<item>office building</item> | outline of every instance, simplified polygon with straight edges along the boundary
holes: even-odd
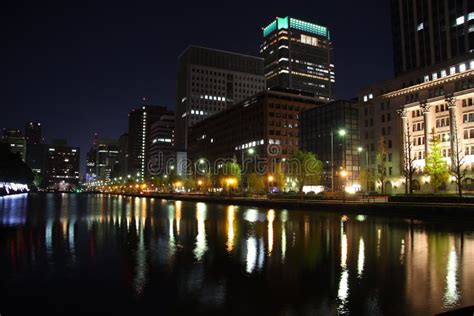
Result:
[[[119,149],[117,140],[96,138],[92,146],[87,155],[86,168],[86,182],[95,181],[107,181],[111,180],[113,174],[118,167],[119,163]]]
[[[41,123],[37,122],[30,122],[25,124],[25,128],[24,133],[27,144],[39,144],[43,143]]]
[[[114,179],[115,177],[120,178],[120,177],[125,178],[128,174],[128,133],[124,133],[119,137],[118,142],[118,164],[115,168],[113,174]]]
[[[468,174],[464,184],[464,190],[473,190],[474,148],[474,58],[460,61],[451,60],[399,76],[394,79],[379,83],[361,91],[359,97],[359,120],[361,143],[368,154],[367,164],[361,160],[362,170],[367,169],[374,175],[378,174],[377,155],[377,145],[381,139],[386,144],[387,152],[385,168],[383,171],[386,175],[385,184],[376,179],[369,183],[369,190],[376,189],[380,191],[382,184],[386,193],[405,193],[405,183],[403,175],[404,158],[410,153],[417,170],[412,186],[416,192],[430,192],[430,179],[424,174],[425,160],[430,151],[432,132],[442,140],[442,152],[448,165],[452,164],[454,141],[459,140],[465,167]],[[455,184],[450,180],[439,187],[441,191],[455,191]],[[411,151],[407,150],[407,144],[411,144]]]
[[[29,122],[25,124],[24,136],[26,143],[26,148],[25,161],[28,166],[32,169],[36,176],[42,176],[43,174],[45,161],[46,145],[43,144],[42,129],[41,123],[37,122]]]
[[[336,190],[340,190],[344,187],[353,191],[359,191],[361,188],[359,181],[359,170],[361,155],[365,154],[358,151],[360,144],[358,122],[359,122],[358,111],[355,102],[345,101],[340,100],[325,104],[300,113],[300,149],[315,153],[324,166],[324,173],[323,182],[326,187]]]
[[[47,148],[47,145],[40,143],[26,143],[26,157],[25,162],[31,169],[35,174],[35,175],[42,176],[44,172],[46,152]]]
[[[132,110],[129,114],[128,148],[128,161],[127,172],[142,181],[148,178],[149,171],[148,169],[151,140],[151,127],[155,122],[159,121],[162,116],[170,116],[174,114],[165,107],[161,106],[143,105],[142,107]]]
[[[416,69],[430,66],[463,56],[474,53],[474,0],[452,0],[448,1],[432,0],[391,0],[392,27],[394,54],[394,63],[396,76]]]
[[[301,112],[321,104],[320,100],[311,95],[306,95],[302,93],[288,90],[278,90],[274,89],[261,92],[197,124],[191,128],[188,156],[192,161],[197,161],[202,158],[208,159],[215,170],[215,161],[222,159],[235,159],[240,165],[245,160],[248,167],[247,171],[254,171],[258,161],[260,161],[260,167],[265,168],[269,171],[273,169],[273,163],[277,163],[291,156],[299,147],[299,124],[298,117]]]
[[[176,107],[176,146],[178,151],[186,151],[188,130],[192,126],[198,122],[235,104],[265,89],[265,80],[263,74],[263,62],[261,58],[213,49],[194,46],[190,46],[180,55],[179,60]]]
[[[26,155],[26,141],[20,129],[5,129],[4,127],[3,131],[3,135],[1,141],[3,143],[7,143],[10,147],[10,151],[15,154],[18,154],[23,161],[25,161]]]
[[[46,153],[44,178],[46,188],[51,190],[66,191],[72,191],[78,186],[79,182],[80,149],[77,147],[70,147],[65,140],[54,140],[51,145],[48,145]]]
[[[168,165],[176,165],[175,149],[174,145],[175,141],[174,137],[175,129],[175,116],[173,115],[162,115],[159,120],[151,125],[150,140],[151,141],[150,148],[150,158],[155,159],[154,172],[157,174],[165,170]]]
[[[261,47],[261,55],[264,59],[264,69],[267,82],[267,88],[279,87],[309,92],[319,99],[326,101],[334,99],[335,76],[333,59],[332,44],[329,31],[326,27],[289,17],[277,18],[263,29],[263,43]]]

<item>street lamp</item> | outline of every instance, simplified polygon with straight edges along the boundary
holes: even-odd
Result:
[[[366,188],[368,194],[369,188],[369,174],[368,157],[368,152],[366,149],[365,154],[365,166],[367,174],[366,175]],[[364,151],[363,147],[358,147],[359,157],[358,156],[359,164],[359,174],[361,169],[360,162],[360,153]]]
[[[245,155],[244,156],[245,150],[246,149],[242,149],[241,152],[241,190],[244,191],[244,183],[243,178],[244,180],[244,174],[246,171],[246,167],[244,163]],[[255,153],[255,148],[249,148],[247,151],[249,155],[254,155]]]
[[[330,135],[331,139],[331,191],[334,192],[334,176],[335,178],[334,169],[334,131],[331,131]],[[341,129],[337,132],[340,137],[344,137],[347,133],[345,129]],[[345,148],[343,148],[344,152],[343,158],[344,160],[343,162],[344,166],[343,166],[345,169]]]
[[[346,184],[346,180],[345,180],[348,175],[347,171],[346,170],[342,170],[340,173],[341,178],[343,178],[343,203],[345,203],[345,198]]]
[[[272,175],[269,175],[268,177],[269,191],[271,194],[271,189],[274,178]]]

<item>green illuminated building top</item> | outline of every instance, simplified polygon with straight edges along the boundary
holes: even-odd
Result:
[[[263,36],[266,37],[272,33],[277,30],[284,29],[295,29],[306,32],[325,37],[329,39],[330,37],[329,32],[326,27],[288,17],[281,18],[277,17],[276,19],[263,29]]]

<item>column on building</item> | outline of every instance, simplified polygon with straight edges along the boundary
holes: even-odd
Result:
[[[424,101],[420,101],[420,107],[423,113],[424,123],[424,131],[425,143],[424,141],[425,147],[425,160],[429,152],[429,135],[431,127],[429,118],[431,105],[425,100]]]
[[[456,150],[456,143],[458,136],[457,131],[455,109],[456,111],[456,102],[455,98],[451,95],[447,95],[449,96],[446,96],[446,104],[449,110],[450,126],[450,139],[451,157],[452,165],[454,165],[454,160],[456,156],[455,152]]]

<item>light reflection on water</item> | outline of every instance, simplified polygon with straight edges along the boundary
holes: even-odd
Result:
[[[327,314],[366,314],[389,313],[419,315],[430,314],[457,307],[474,304],[474,291],[471,284],[474,279],[474,237],[471,223],[426,222],[359,215],[354,216],[331,213],[255,208],[116,196],[92,195],[32,195],[0,202],[0,262],[2,269],[1,281],[9,291],[3,295],[12,304],[23,295],[34,296],[24,284],[31,278],[43,294],[60,296],[55,304],[67,304],[72,298],[54,289],[78,287],[84,299],[100,298],[106,307],[106,297],[120,297],[115,303],[116,310],[142,308],[175,311],[203,314],[212,312],[232,314],[236,304],[241,307],[238,314]],[[85,281],[83,271],[87,271],[88,277]]]

